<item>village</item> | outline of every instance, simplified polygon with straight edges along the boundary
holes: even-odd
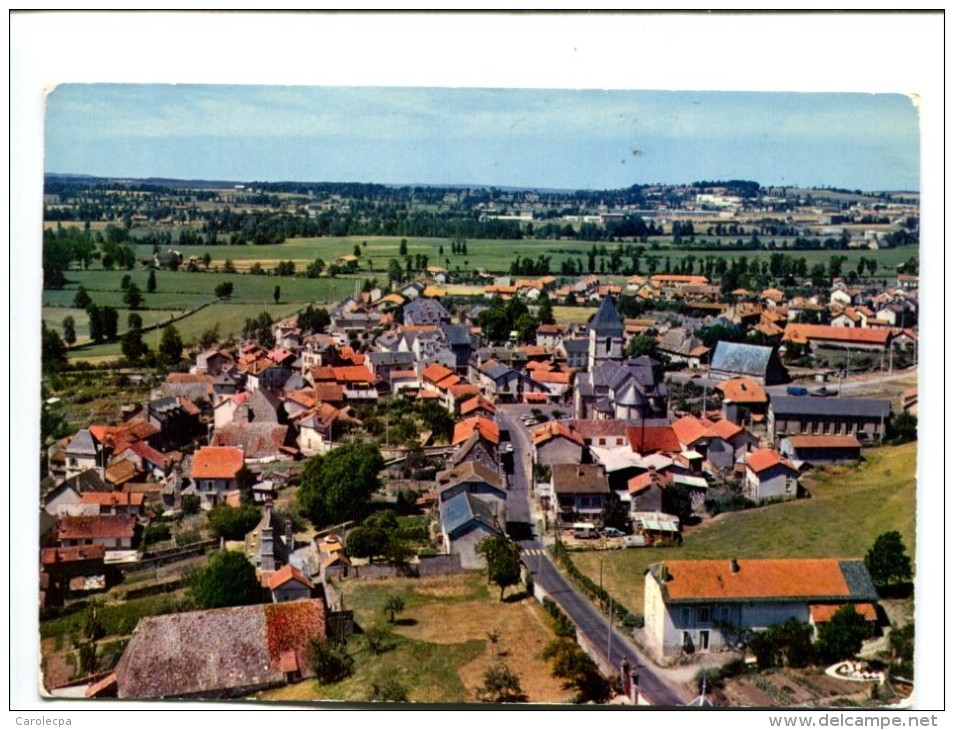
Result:
[[[390,581],[417,583],[470,574],[541,605],[584,658],[557,695],[528,696],[504,659],[488,669],[471,701],[564,701],[670,705],[713,702],[722,665],[737,657],[736,672],[823,663],[829,668],[790,696],[755,678],[749,696],[721,692],[721,703],[785,705],[898,700],[911,693],[910,659],[902,648],[914,625],[891,617],[881,603],[913,579],[898,531],[879,530],[866,541],[884,549],[826,556],[794,548],[762,556],[739,540],[738,552],[683,558],[684,545],[738,512],[771,527],[784,511],[822,500],[812,489],[817,480],[852,482],[851,472],[917,436],[918,275],[906,270],[886,282],[839,276],[753,291],[698,273],[493,277],[462,304],[449,268],[430,265],[401,283],[360,287],[319,317],[311,306],[295,315],[261,319],[237,341],[207,343],[155,381],[133,370],[120,377],[149,392],[103,420],[88,423],[46,446],[40,504],[40,599],[43,684],[50,696],[133,699],[310,696],[283,690],[334,684],[348,675],[347,646],[386,643],[347,599],[359,586]],[[370,687],[361,700],[415,700],[408,686]],[[384,608],[390,632],[400,630],[405,601],[392,597]],[[554,322],[552,304],[579,307],[586,320]],[[622,577],[624,559],[647,566]],[[624,580],[635,592],[627,599],[613,594]],[[913,493],[914,471],[897,475]],[[152,608],[124,613],[121,607],[145,602]]]

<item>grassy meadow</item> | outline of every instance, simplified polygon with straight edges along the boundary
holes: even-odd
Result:
[[[68,283],[63,289],[42,291],[43,322],[62,333],[62,319],[73,315],[79,340],[69,354],[71,360],[101,361],[120,356],[119,342],[91,346],[88,341],[88,321],[85,313],[72,307],[77,287],[83,285],[95,303],[120,309],[120,334],[126,328],[127,314],[120,282],[128,274],[145,297],[140,311],[145,327],[162,324],[207,303],[212,305],[175,322],[185,341],[196,338],[218,323],[220,335],[239,334],[245,320],[267,309],[274,319],[297,312],[308,304],[329,305],[354,292],[356,283],[372,277],[386,283],[388,261],[404,259],[399,255],[400,237],[289,238],[284,244],[256,246],[177,246],[185,257],[210,255],[209,271],[156,271],[157,291],[146,292],[148,272],[140,266],[133,270],[72,269],[67,272]],[[537,240],[468,240],[468,255],[452,255],[450,239],[408,237],[408,256],[427,255],[429,265],[445,265],[451,272],[481,269],[505,275],[515,257],[551,256],[551,271],[559,272],[561,262],[569,258],[585,261],[593,242]],[[916,245],[880,251],[848,251],[844,270],[852,270],[860,257],[879,259],[878,276],[891,277],[897,264],[918,253]],[[356,244],[361,252],[357,274],[309,279],[302,275],[307,265],[319,257],[329,264],[339,257],[352,254]],[[746,257],[750,260],[770,257],[771,251],[690,252],[661,242],[658,250],[646,250],[645,255],[675,262],[686,256]],[[255,262],[268,270],[289,259],[295,264],[296,276],[246,275]],[[554,308],[557,322],[584,321],[590,310]],[[798,251],[790,254],[808,259],[809,265],[828,261],[833,251]],[[231,299],[220,301],[214,295],[215,286],[228,280],[235,286]],[[138,260],[150,259],[153,247],[137,244],[135,253]],[[470,285],[448,292],[480,296],[481,288]],[[624,276],[600,275],[605,281],[624,282]],[[220,273],[228,259],[237,273]],[[280,287],[279,303],[274,302],[274,287]],[[610,251],[617,244],[606,244]]]
[[[355,661],[354,675],[340,682],[323,686],[312,679],[259,694],[259,699],[280,702],[303,702],[325,700],[368,702],[372,685],[392,679],[407,691],[408,701],[420,703],[463,703],[476,701],[476,689],[482,684],[484,672],[500,660],[517,673],[530,702],[568,702],[573,692],[561,688],[561,681],[552,677],[546,662],[539,657],[553,637],[549,618],[538,602],[520,594],[519,589],[510,589],[507,602],[499,602],[497,588],[488,585],[484,573],[416,579],[392,579],[335,582],[335,589],[343,592],[346,608],[355,612],[355,623],[364,631],[375,626],[388,630],[387,649],[372,656],[362,635],[352,636],[347,649]],[[383,607],[390,596],[400,596],[406,606],[390,625]],[[492,631],[499,633],[495,645],[487,636]]]
[[[574,562],[582,572],[597,580],[602,566],[602,581],[608,592],[634,612],[643,613],[643,574],[648,565],[663,560],[753,558],[863,558],[879,534],[893,530],[900,531],[909,555],[915,555],[915,481],[917,444],[913,442],[900,446],[888,446],[864,450],[864,462],[856,467],[831,467],[814,471],[802,481],[811,496],[797,501],[770,505],[746,511],[723,514],[687,531],[681,547],[582,552],[572,553]]]

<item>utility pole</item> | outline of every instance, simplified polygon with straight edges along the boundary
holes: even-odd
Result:
[[[612,624],[613,603],[612,597],[610,597],[609,608],[609,612],[607,618],[607,661],[612,667],[611,652]]]

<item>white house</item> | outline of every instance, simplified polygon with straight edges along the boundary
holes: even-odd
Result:
[[[791,499],[797,497],[798,487],[798,471],[792,463],[773,450],[763,449],[745,455],[745,495],[757,502],[769,499]]]
[[[644,612],[645,622],[643,639],[658,660],[679,655],[716,650],[731,645],[737,637],[731,629],[762,630],[792,618],[815,626],[829,619],[837,608],[850,603],[869,620],[876,620],[877,591],[862,560],[818,559],[766,559],[744,560],[727,559],[723,560],[675,560],[652,564],[645,572]]]

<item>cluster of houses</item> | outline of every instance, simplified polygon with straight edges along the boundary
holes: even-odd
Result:
[[[710,351],[687,328],[659,326],[658,320],[623,320],[617,313],[612,292],[590,276],[558,291],[552,277],[488,286],[489,296],[573,296],[600,304],[584,326],[540,325],[535,344],[494,347],[484,343],[473,312],[458,324],[440,301],[440,288],[415,284],[391,293],[374,291],[348,298],[332,311],[327,333],[304,332],[294,318],[274,323],[270,348],[254,341],[199,352],[190,373],[171,373],[145,403],[127,407],[119,424],[86,426],[48,448],[48,472],[54,483],[41,500],[41,605],[55,605],[73,592],[103,589],[107,564],[136,561],[138,539],[150,516],[180,506],[184,496],[195,496],[202,508],[240,504],[241,488],[250,488],[263,509],[261,523],[246,537],[244,549],[274,604],[150,619],[142,623],[110,686],[95,690],[127,697],[221,696],[307,675],[302,636],[326,633],[335,603],[321,579],[325,566],[349,564],[343,540],[332,538],[303,550],[272,510],[282,471],[265,480],[254,477],[261,465],[301,460],[336,447],[344,422],[361,427],[353,407],[393,396],[440,404],[456,419],[445,468],[437,473],[433,496],[443,551],[469,570],[484,565],[476,546],[485,536],[505,530],[513,445],[503,440],[496,416],[502,403],[560,407],[571,416],[549,419],[529,428],[535,500],[552,525],[597,521],[611,500],[621,502],[645,544],[679,538],[679,518],[664,511],[666,489],[685,488],[700,511],[713,484],[734,480],[753,502],[797,498],[801,470],[820,463],[859,460],[863,445],[881,440],[891,409],[889,400],[768,395],[767,387],[789,381],[777,347],[719,341]],[[816,305],[763,292],[757,301],[742,299],[706,319],[777,331],[779,341],[889,350],[912,332],[889,325],[870,307],[916,306],[916,287],[900,287],[876,302],[851,300],[830,325],[807,325],[787,319]],[[695,608],[674,618],[675,604],[695,604],[694,590],[721,572],[721,567],[670,563],[647,575],[647,597],[665,607],[647,614],[647,625],[664,653],[692,642],[701,649],[719,644],[720,637]],[[663,366],[651,356],[626,357],[628,340],[651,331],[657,338],[658,351],[717,382],[712,405],[697,416],[673,412]],[[630,280],[628,293],[705,304],[713,288],[703,276],[660,275]],[[209,659],[226,650],[208,646],[238,632],[250,643],[247,652],[260,656],[262,671],[249,678]],[[760,566],[744,560],[727,574],[739,588],[705,615],[738,618]],[[827,595],[869,601],[868,586],[852,581],[852,567],[834,563],[824,570],[848,576],[848,588],[819,587],[807,609],[813,618],[826,616]],[[190,658],[181,677],[154,671],[178,645]],[[285,609],[302,632],[272,643],[274,621],[285,626]],[[186,647],[196,631],[206,638]]]

